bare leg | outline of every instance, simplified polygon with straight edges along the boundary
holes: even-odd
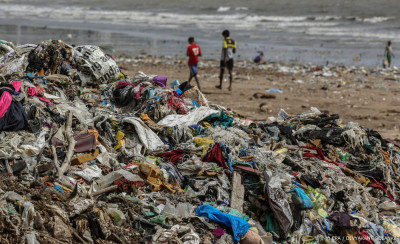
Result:
[[[197,74],[194,76],[194,77],[196,81],[198,89],[201,91],[200,83],[199,82]]]
[[[192,72],[190,70],[188,82],[189,84],[190,82],[193,77]]]
[[[388,67],[391,67],[391,61],[392,60],[388,59]]]
[[[216,88],[222,89],[222,84],[224,72],[224,69],[220,69],[220,75],[219,76],[220,82],[219,86],[216,86]]]
[[[193,76],[190,74],[189,77],[188,82],[189,84]]]
[[[232,81],[233,79],[232,74],[232,70],[229,70],[230,82],[229,87],[228,88],[230,92],[232,89]]]

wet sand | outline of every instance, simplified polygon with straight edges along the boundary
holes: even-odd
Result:
[[[239,61],[235,62],[233,90],[228,92],[229,79],[226,73],[222,91],[215,88],[219,81],[219,61],[203,60],[199,68],[199,76],[203,93],[211,103],[218,104],[231,109],[244,116],[254,120],[266,120],[271,116],[276,117],[278,112],[283,109],[289,114],[298,114],[308,110],[312,107],[316,107],[321,110],[325,110],[332,114],[339,114],[343,124],[352,121],[380,132],[384,138],[388,138],[400,140],[400,73],[397,69],[385,70],[373,70],[361,68],[337,67],[321,70],[323,67],[305,65],[287,66],[283,64],[271,64],[255,66],[245,61]],[[177,79],[182,83],[188,79],[189,71],[185,60],[147,57],[134,60],[122,60],[118,62],[122,71],[130,76],[139,71],[143,71],[147,74],[168,75],[168,84]],[[277,88],[283,91],[283,93],[267,93],[266,89]],[[276,99],[267,99],[259,98],[264,94],[275,95]],[[191,84],[195,85],[196,81],[192,80]],[[338,77],[328,77],[334,75]]]

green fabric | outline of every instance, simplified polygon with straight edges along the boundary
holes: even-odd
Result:
[[[376,152],[376,149],[371,146],[372,145],[366,144],[365,143],[364,147],[373,152]]]
[[[270,214],[265,214],[266,226],[266,231],[271,233],[274,232],[275,232],[275,228],[274,223]]]
[[[352,155],[346,152],[345,154],[343,154],[339,152],[339,157],[341,161],[348,162],[348,161],[350,157]]]
[[[205,119],[203,120],[208,122],[215,127],[217,125],[221,125],[227,127],[232,127],[233,125],[233,118],[224,113],[224,111],[221,111],[220,115],[216,114],[213,114],[205,118]]]

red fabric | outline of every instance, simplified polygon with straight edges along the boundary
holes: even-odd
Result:
[[[29,87],[28,86],[27,91],[28,96],[37,96],[37,92],[36,87]]]
[[[304,146],[300,148],[312,149],[310,150],[315,150],[317,151],[317,155],[307,152],[303,154],[303,157],[312,157],[317,158],[321,160],[325,161],[329,163],[335,164],[335,165],[339,166],[341,165],[334,161],[331,161],[325,157],[321,149],[315,146],[309,146],[311,147]]]
[[[183,99],[178,97],[177,93],[174,90],[174,92],[169,94],[167,98],[167,107],[175,111],[179,114],[186,114],[187,112],[185,104]]]
[[[120,81],[122,82],[119,82],[116,88],[117,89],[125,87],[129,85],[135,87],[135,85],[129,82],[124,81]]]
[[[379,182],[374,179],[372,180],[375,182],[371,182],[367,185],[370,187],[372,187],[377,188],[381,190],[388,195],[389,199],[393,201],[394,201],[394,198],[392,194],[388,191],[387,192],[387,188],[386,185],[383,184]]]
[[[192,43],[194,44],[189,45],[187,49],[187,56],[189,56],[188,64],[189,66],[196,65],[200,59],[197,57],[202,55],[201,51],[200,46],[197,46],[199,45]]]
[[[228,169],[228,167],[223,156],[222,150],[221,146],[217,143],[215,143],[211,150],[208,153],[205,157],[203,161],[208,162],[217,162],[219,165],[220,166],[226,169]]]
[[[145,185],[145,182],[141,181],[130,181],[124,178],[120,178],[120,179],[114,181],[114,184],[119,186],[119,191],[126,192],[131,188],[129,187],[136,188],[141,187]]]
[[[186,151],[181,149],[177,149],[175,150],[158,154],[158,156],[159,156],[175,164],[188,152]]]
[[[358,237],[359,237],[358,239],[360,244],[374,244],[368,235],[367,231],[364,229],[359,231],[358,232]]]

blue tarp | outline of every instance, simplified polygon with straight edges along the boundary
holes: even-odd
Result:
[[[197,206],[196,212],[199,216],[206,217],[210,219],[212,221],[222,224],[227,227],[232,228],[234,234],[233,237],[234,241],[239,242],[242,236],[247,233],[247,232],[250,228],[251,227],[249,223],[238,217],[228,214],[224,213],[217,209],[209,205],[202,205],[198,207]]]

